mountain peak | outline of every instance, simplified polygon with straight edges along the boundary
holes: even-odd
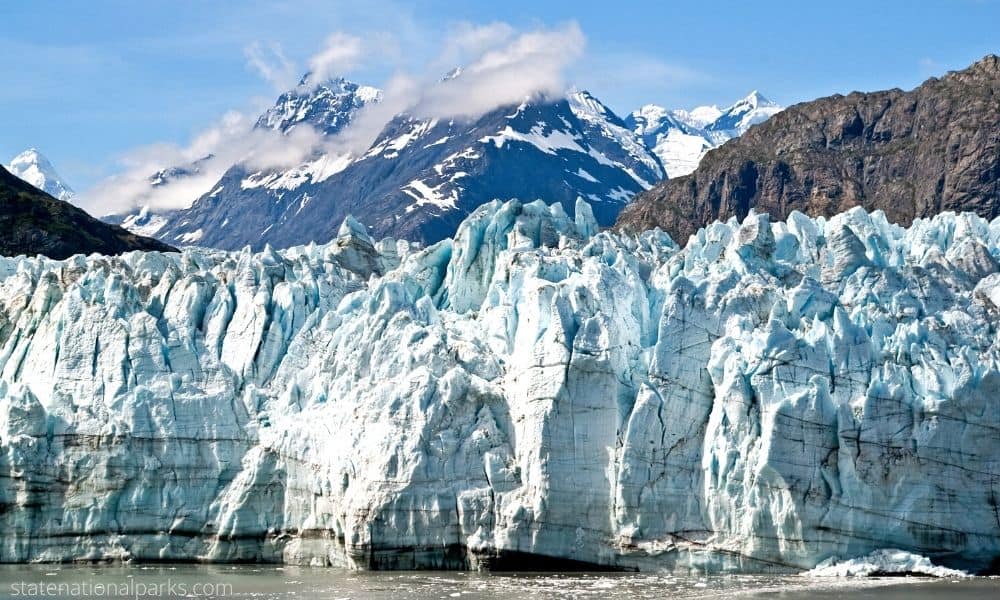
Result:
[[[749,94],[724,110],[715,105],[700,106],[689,110],[668,110],[656,104],[647,104],[629,114],[625,121],[626,125],[643,139],[644,143],[653,150],[663,165],[669,178],[686,175],[695,169],[703,155],[709,150],[741,134],[754,124],[762,122],[782,108],[764,96],[757,90],[752,90]]]
[[[610,118],[617,121],[618,117],[605,105],[588,91],[584,90],[573,89],[567,96],[568,101],[575,114],[590,114],[600,118]]]
[[[342,77],[334,77],[321,81],[313,81],[313,72],[307,72],[302,78],[298,86],[281,94],[274,105],[262,114],[257,123],[257,127],[287,132],[296,125],[303,122],[319,128],[328,134],[337,132],[346,125],[355,110],[367,104],[380,102],[382,91],[371,86],[361,85]]]
[[[73,190],[63,182],[49,160],[36,148],[32,147],[18,154],[9,164],[8,169],[12,174],[41,190],[60,200],[69,201],[76,196]]]
[[[25,150],[12,159],[10,165],[35,165],[51,167],[51,163],[47,159],[37,148],[32,147]]]
[[[971,70],[986,70],[994,73],[1000,70],[1000,56],[993,54],[988,54],[968,68]]]
[[[730,112],[739,107],[757,108],[762,107],[778,106],[777,104],[766,97],[757,90],[756,89],[748,93],[745,97],[734,104],[724,112]]]
[[[988,54],[965,69],[948,72],[943,78],[947,80],[971,82],[995,82],[1000,76],[1000,57],[994,54]]]
[[[910,91],[893,90],[833,96],[799,104],[762,125],[756,131],[727,143],[727,152],[709,153],[688,180],[680,183],[665,182],[625,210],[619,222],[640,230],[659,226],[681,241],[715,219],[725,221],[732,216],[745,217],[751,209],[783,220],[793,209],[807,211],[810,216],[832,216],[854,207],[884,211],[883,219],[906,226],[915,219],[933,216],[943,210],[975,212],[989,220],[1000,214],[1000,183],[994,175],[1000,166],[996,148],[1000,119],[996,106],[1000,77],[983,71],[994,65],[1000,70],[1000,59],[987,57],[972,67],[929,80]],[[749,127],[775,108],[760,106],[755,110],[731,115],[721,128],[723,134]],[[940,150],[952,147],[961,138],[961,161]],[[851,173],[863,173],[863,186],[843,174],[848,163]]]
[[[668,110],[662,106],[655,104],[645,104],[631,114],[652,117],[660,117],[668,114]]]
[[[753,90],[744,98],[722,111],[718,118],[713,122],[705,127],[706,131],[715,132],[722,136],[716,141],[720,143],[743,134],[750,127],[766,120],[784,108],[765,97],[758,90]]]

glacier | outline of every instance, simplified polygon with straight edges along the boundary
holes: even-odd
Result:
[[[493,201],[472,212],[452,238],[422,249],[404,241],[373,241],[362,224],[348,218],[330,244],[234,252],[191,248],[176,254],[134,252],[116,257],[0,258],[0,561],[135,560],[260,561],[362,568],[586,568],[721,572],[800,571],[889,548],[927,556],[937,564],[978,572],[997,569],[1000,552],[1000,345],[1000,221],[946,213],[903,229],[859,208],[825,220],[794,213],[783,223],[758,214],[705,227],[682,248],[659,230],[634,236],[599,230],[588,204],[579,201],[571,218],[559,204]]]

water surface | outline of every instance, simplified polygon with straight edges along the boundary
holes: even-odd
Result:
[[[261,600],[310,600],[407,598],[415,600],[516,598],[520,600],[548,598],[643,599],[727,598],[836,599],[923,600],[1000,598],[1000,578],[977,578],[961,580],[943,580],[920,578],[874,578],[852,579],[810,578],[798,576],[677,576],[654,574],[561,574],[515,573],[493,574],[450,572],[358,572],[337,569],[269,566],[135,565],[1,565],[0,570],[0,598],[43,598],[52,599],[99,598],[141,600],[147,598],[239,598]]]

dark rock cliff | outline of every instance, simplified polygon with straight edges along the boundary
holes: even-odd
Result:
[[[116,254],[133,250],[174,251],[172,247],[155,240],[136,235],[120,227],[103,223],[67,202],[55,198],[21,180],[0,167],[0,255],[34,255],[41,254],[54,259],[63,259],[78,253]]]
[[[641,195],[621,213],[616,227],[637,231],[660,226],[682,244],[701,227],[718,219],[743,218],[751,208],[782,220],[795,209],[810,215],[832,215],[856,206],[883,210],[891,221],[906,225],[916,218],[947,211],[971,211],[990,219],[1000,214],[1000,58],[992,54],[964,70],[930,79],[912,91],[893,90],[832,96],[793,106],[706,155],[692,175],[665,181]]]

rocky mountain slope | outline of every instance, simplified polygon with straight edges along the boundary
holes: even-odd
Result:
[[[156,240],[139,236],[119,227],[103,223],[65,201],[56,199],[0,167],[0,254],[9,256],[41,254],[51,258],[60,259],[79,253],[116,254],[133,250],[146,250],[169,251],[174,249]]]
[[[232,166],[202,198],[193,197],[187,207],[166,210],[146,204],[139,200],[131,211],[101,217],[106,222],[120,225],[136,233],[165,239],[172,238],[178,245],[203,244],[204,230],[185,228],[192,220],[187,216],[193,205],[226,191],[226,198],[239,203],[242,192],[254,195],[254,184],[244,188],[238,183],[247,177],[266,178],[278,197],[270,199],[280,204],[286,191],[301,185],[318,183],[346,165],[346,157],[318,154],[302,165],[286,170],[274,169],[268,172],[250,171],[240,163]],[[335,78],[314,84],[307,73],[295,88],[280,95],[275,104],[263,112],[257,120],[255,128],[272,130],[287,134],[298,126],[308,126],[325,135],[334,136],[348,126],[362,107],[380,101],[381,91],[374,88],[359,85],[342,78]],[[165,168],[148,177],[150,189],[179,184],[201,174],[204,163],[214,157],[210,155],[188,163]],[[224,189],[227,180],[238,184],[229,190]],[[210,232],[208,237],[221,236],[224,232]]]
[[[1000,522],[997,518],[1000,369],[1000,221],[946,213],[904,229],[859,208],[824,221],[793,212],[784,223],[758,215],[705,228],[682,250],[657,230],[634,236],[602,232],[584,202],[570,219],[561,204],[491,202],[473,211],[455,237],[421,250],[371,238],[349,219],[331,244],[257,253],[190,249],[180,254],[141,253],[65,261],[0,259],[0,475],[0,561],[107,559],[289,562],[376,568],[622,568],[752,572],[806,569],[888,548],[921,554],[951,567],[982,571],[1000,563]]]
[[[783,219],[795,209],[811,215],[833,215],[855,206],[883,210],[892,222],[904,224],[945,211],[971,211],[989,219],[1000,214],[1000,58],[989,56],[964,70],[931,79],[912,91],[893,90],[833,96],[792,106],[738,138],[708,153],[692,175],[664,182],[638,198],[619,218],[619,226],[638,231],[659,225],[682,242],[706,223],[735,216],[743,219],[751,209]]]
[[[570,214],[579,196],[591,201],[600,224],[610,226],[623,206],[637,193],[649,188],[664,175],[659,161],[614,113],[586,92],[576,92],[563,99],[526,101],[519,106],[503,106],[475,119],[424,119],[402,114],[389,121],[370,148],[358,156],[320,152],[305,164],[292,170],[252,171],[240,163],[229,170],[212,190],[187,209],[171,213],[155,235],[168,242],[234,249],[249,245],[255,249],[329,241],[347,214],[359,215],[375,237],[389,236],[430,244],[453,234],[459,223],[479,205],[497,198],[545,199],[560,202]],[[282,130],[295,123],[307,123],[331,137],[341,131],[364,105],[378,100],[378,92],[339,80],[315,89],[305,84],[283,96],[257,125]]]
[[[67,201],[72,201],[75,196],[74,191],[62,180],[49,160],[34,147],[21,153],[12,160],[10,164],[4,166],[10,173],[29,183],[35,187],[60,200]]]
[[[715,106],[701,106],[690,111],[680,110],[669,110],[654,104],[644,106],[625,117],[625,122],[657,156],[663,165],[668,178],[674,178],[689,174],[697,167],[702,157],[710,150],[746,132],[751,126],[762,122],[781,111],[782,107],[766,98],[754,90],[746,97],[723,110]]]
[[[453,234],[458,223],[477,206],[495,198],[545,199],[560,202],[571,215],[577,196],[591,202],[601,225],[611,225],[626,202],[664,177],[692,171],[705,152],[781,109],[755,92],[723,111],[713,106],[687,111],[671,111],[650,105],[622,120],[588,92],[575,90],[562,99],[525,101],[521,106],[502,107],[473,120],[417,119],[403,113],[390,120],[371,147],[357,155],[322,148],[303,164],[289,169],[258,170],[235,163],[209,191],[183,210],[157,211],[143,205],[126,214],[103,217],[143,235],[154,235],[172,243],[233,249],[248,245],[258,250],[268,243],[277,247],[331,239],[346,214],[359,215],[375,236],[392,236],[428,244]],[[287,133],[299,125],[310,126],[332,139],[346,129],[361,110],[381,101],[381,91],[339,78],[315,85],[307,74],[295,89],[287,91],[258,119],[257,127]],[[155,187],[199,171],[195,163],[158,173],[150,181]]]

